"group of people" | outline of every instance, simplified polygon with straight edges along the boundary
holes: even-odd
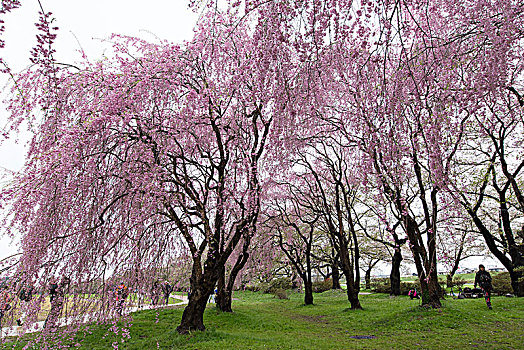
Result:
[[[5,280],[0,291],[0,324],[6,313],[8,311],[12,308],[12,304],[16,302],[15,297],[16,295],[20,300],[20,316],[16,321],[17,325],[21,326],[25,323],[28,313],[29,305],[35,293],[35,289],[32,283],[26,281],[24,282],[19,282],[19,286],[15,287],[16,294],[10,293],[9,283]],[[63,277],[59,282],[57,278],[52,278],[49,283],[48,287],[50,306],[50,310],[44,323],[44,328],[49,328],[54,329],[63,307],[65,293],[69,286],[70,282],[69,278]]]
[[[18,282],[20,285],[16,288],[17,292],[14,295],[10,290],[9,279],[5,279],[0,285],[0,327],[5,314],[12,308],[16,295],[20,300],[20,316],[16,321],[18,326],[22,326],[26,320],[30,302],[35,294],[35,289],[31,282]],[[70,286],[70,279],[64,275],[60,280],[54,277],[50,279],[47,290],[49,297],[50,307],[49,312],[44,322],[43,328],[54,330],[58,325],[58,320],[62,312],[67,292]],[[150,292],[151,298],[151,305],[157,305],[162,301],[164,306],[169,304],[169,297],[175,288],[167,281],[162,281],[156,280],[152,285]],[[123,282],[114,286],[112,290],[112,298],[115,310],[120,317],[123,313],[125,302],[130,293],[128,286]]]
[[[58,321],[63,308],[67,291],[70,285],[70,279],[64,276],[59,280],[53,277],[48,284],[48,292],[50,305],[50,309],[44,323],[43,327],[47,329],[56,329]],[[28,307],[28,303],[32,300],[35,289],[33,285],[25,282],[20,285],[16,294],[20,300],[21,307],[20,310],[20,318],[16,321],[18,326],[22,326],[26,320]],[[169,303],[169,298],[174,288],[168,281],[159,282],[158,280],[153,283],[151,290],[151,305],[159,305],[161,295],[165,306]],[[128,286],[123,281],[112,288],[112,298],[115,310],[120,317],[123,313],[125,302],[130,293]],[[10,310],[15,300],[14,296],[9,290],[9,284],[6,280],[0,287],[0,326],[6,312]]]
[[[115,309],[118,315],[121,316],[123,312],[124,308],[125,302],[129,294],[129,289],[127,285],[123,282],[113,288],[113,298],[115,305]]]
[[[493,288],[492,285],[492,278],[489,272],[484,268],[486,267],[482,264],[479,265],[479,270],[476,272],[474,284],[474,288],[477,288],[477,284],[479,286],[483,296],[486,302],[488,309],[492,310],[491,297],[491,293]],[[416,289],[412,289],[408,292],[408,296],[410,296],[411,300],[415,299],[419,299],[420,297]]]
[[[168,281],[163,281],[155,280],[152,284],[149,291],[150,303],[153,306],[160,305],[169,305],[169,300],[170,294],[173,292],[174,288]],[[128,296],[130,291],[126,285],[123,282],[113,288],[113,299],[117,313],[122,316],[123,307]],[[143,306],[144,294],[141,290],[137,289],[135,291],[139,308]]]
[[[169,305],[169,298],[174,289],[174,287],[167,281],[159,282],[161,281],[156,280],[153,284],[150,291],[151,297],[151,305],[159,305],[160,299],[162,295],[163,299],[163,305]]]
[[[27,305],[31,300],[33,296],[34,291],[34,287],[29,283],[25,282],[18,286],[18,290],[16,294],[20,300],[21,304],[20,317],[16,321],[18,326],[21,326],[25,321],[27,314]],[[12,307],[12,305],[15,301],[15,297],[10,293],[9,288],[8,280],[6,279],[3,283],[1,287],[0,294],[0,325],[4,316]]]
[[[13,298],[9,292],[9,288],[7,284],[6,282],[1,288],[0,293],[0,328],[4,317],[5,313],[11,309],[11,303],[13,299]]]

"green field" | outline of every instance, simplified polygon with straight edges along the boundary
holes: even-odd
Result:
[[[154,311],[136,312],[130,332],[130,338],[121,343],[121,337],[107,332],[107,326],[91,327],[92,334],[87,336],[82,343],[82,349],[110,349],[113,342],[119,342],[119,349],[154,349],[158,347],[162,349],[463,349],[467,348],[486,349],[524,349],[524,298],[493,297],[494,310],[488,310],[483,299],[444,300],[442,310],[427,310],[419,307],[419,300],[411,300],[407,297],[393,297],[383,294],[362,295],[361,300],[364,310],[352,311],[347,309],[348,305],[344,292],[330,291],[315,295],[315,306],[302,306],[302,294],[291,294],[290,300],[279,300],[268,294],[241,292],[235,293],[234,314],[218,313],[213,305],[209,305],[205,315],[206,331],[184,336],[178,335],[175,329],[180,320],[183,308],[176,308]],[[352,336],[373,336],[373,339],[353,339]]]

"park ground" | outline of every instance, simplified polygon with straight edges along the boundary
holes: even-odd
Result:
[[[108,325],[90,326],[91,333],[82,342],[81,349],[111,349],[114,342],[118,342],[120,349],[322,349],[524,349],[524,298],[493,297],[494,310],[488,310],[483,299],[453,299],[449,297],[443,301],[443,308],[439,310],[421,308],[418,300],[410,300],[407,296],[394,297],[384,294],[361,295],[362,310],[349,310],[345,293],[341,291],[331,291],[315,294],[315,305],[303,306],[303,294],[291,293],[288,300],[279,300],[272,295],[246,291],[235,293],[234,313],[219,313],[213,304],[209,304],[204,319],[207,330],[184,336],[178,334],[175,329],[181,318],[183,307],[173,307],[168,309],[144,311],[135,313],[129,339],[121,342],[122,336],[107,332]],[[363,336],[371,339],[354,339]]]

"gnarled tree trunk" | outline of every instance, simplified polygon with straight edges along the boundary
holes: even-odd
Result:
[[[198,276],[198,267],[194,267],[191,279],[191,292],[188,304],[184,310],[181,322],[177,329],[180,334],[187,334],[193,331],[204,331],[205,327],[203,321],[204,312],[208,302],[209,297],[212,293],[217,281],[219,277],[217,269],[213,274],[213,269]]]
[[[410,245],[417,270],[421,286],[422,305],[434,308],[441,308],[440,295],[440,287],[438,283],[438,278],[436,266],[436,246],[433,244],[429,246],[429,255],[422,242],[422,236],[418,229],[418,226],[414,218],[409,215],[404,215],[405,229],[409,239]],[[426,275],[426,271],[430,272]]]
[[[428,280],[420,278],[422,293],[422,304],[426,306],[430,306],[434,308],[440,308],[441,304],[440,300],[442,295],[441,288],[438,282],[438,276],[436,272],[431,271],[430,275]]]
[[[243,244],[242,253],[238,257],[229,275],[227,285],[225,282],[225,270],[219,279],[219,282],[217,288],[216,305],[219,310],[223,312],[232,312],[232,298],[234,286],[237,277],[239,272],[243,269],[248,260],[249,256],[248,250],[250,242],[250,238],[246,237]]]
[[[401,281],[400,266],[403,259],[400,248],[395,247],[394,253],[392,259],[392,266],[390,276],[390,287],[391,285],[390,295],[395,295],[397,296],[401,294]]]

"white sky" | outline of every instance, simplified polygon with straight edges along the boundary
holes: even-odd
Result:
[[[140,37],[155,42],[158,38],[180,43],[191,39],[198,16],[187,8],[188,0],[150,0],[146,1],[122,0],[93,0],[89,1],[67,0],[41,0],[44,10],[52,13],[56,20],[54,24],[59,27],[58,36],[55,47],[57,51],[55,57],[59,62],[72,63],[79,61],[81,57],[78,52],[80,44],[91,60],[95,60],[101,57],[111,44],[101,42],[113,33]],[[35,36],[37,31],[34,24],[38,19],[39,6],[37,0],[24,0],[21,7],[4,16],[6,30],[2,36],[6,43],[6,47],[0,51],[0,56],[6,60],[15,73],[29,66],[29,53],[36,41]],[[15,171],[20,170],[23,165],[26,151],[24,145],[31,136],[26,133],[20,135],[18,144],[13,140],[3,141],[0,145],[0,186],[2,181],[3,168]],[[0,236],[0,259],[9,255],[17,250],[16,243]],[[6,120],[6,108],[0,108],[0,127],[4,127]],[[4,87],[7,81],[5,76],[0,76],[0,87]],[[1,94],[3,101],[6,92]]]

